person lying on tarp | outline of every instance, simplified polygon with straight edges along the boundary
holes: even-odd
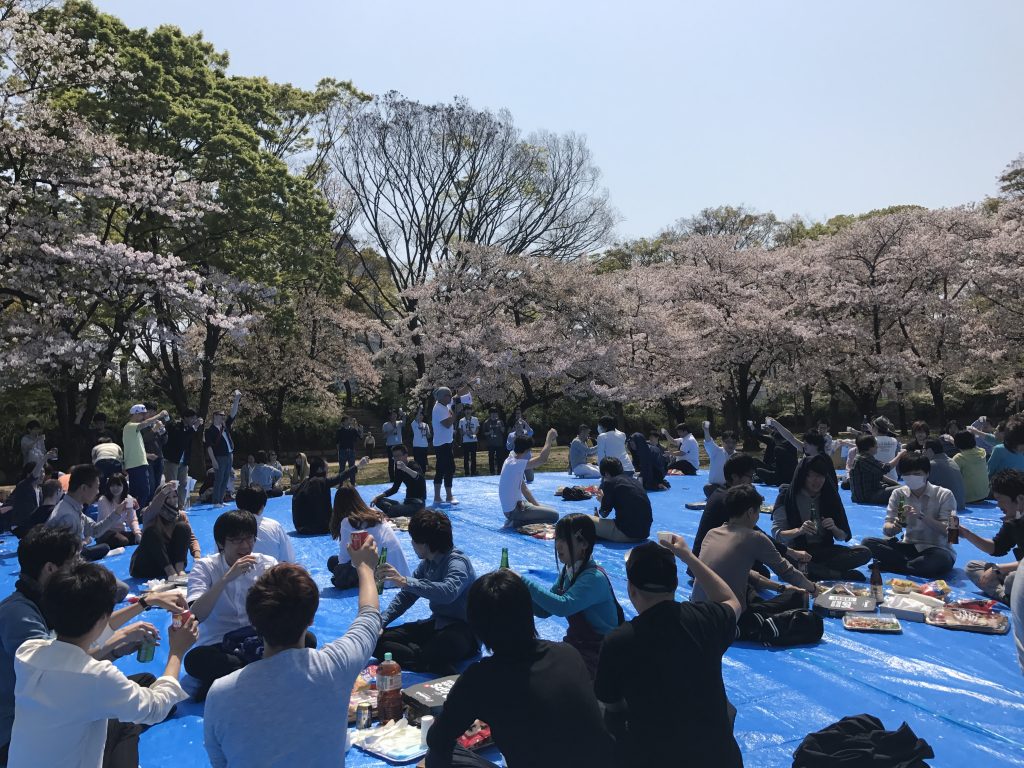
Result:
[[[561,518],[555,526],[555,549],[557,560],[562,566],[555,584],[549,589],[528,578],[524,578],[531,595],[535,615],[542,618],[551,616],[568,617],[569,626],[564,641],[578,649],[592,677],[595,673],[601,645],[605,635],[623,621],[623,615],[606,572],[592,558],[597,537],[593,519],[586,515],[575,513]]]

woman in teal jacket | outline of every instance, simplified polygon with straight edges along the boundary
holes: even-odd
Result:
[[[555,548],[557,560],[562,566],[557,580],[550,590],[528,578],[524,579],[531,593],[535,613],[538,617],[559,616],[568,618],[569,626],[564,641],[577,649],[583,658],[592,677],[595,673],[600,649],[604,636],[623,621],[623,614],[606,573],[593,559],[593,551],[597,538],[595,525],[591,516],[573,513],[561,518],[555,526]]]

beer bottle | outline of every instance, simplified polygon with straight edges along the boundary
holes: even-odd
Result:
[[[380,554],[378,562],[378,568],[387,563],[387,547],[383,547]],[[384,580],[379,578],[376,581],[377,591],[379,595],[383,593],[384,585]]]
[[[947,528],[947,542],[950,544],[959,544],[959,519],[957,513],[952,513]]]
[[[510,567],[509,562],[508,547],[503,547],[502,549],[500,562],[499,569],[509,569]]]
[[[870,566],[870,596],[880,605],[884,599],[884,594],[883,579],[879,562],[875,559]]]
[[[906,499],[901,495],[898,500],[896,520],[898,526],[905,529],[907,524],[906,509]]]

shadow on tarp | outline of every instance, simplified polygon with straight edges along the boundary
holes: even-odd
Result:
[[[738,710],[736,733],[748,767],[780,768],[792,765],[792,752],[807,733],[824,727],[847,715],[865,712],[878,716],[890,730],[905,721],[935,748],[934,766],[1024,766],[1024,680],[1018,667],[1011,636],[984,636],[903,622],[904,633],[895,637],[847,632],[838,620],[827,619],[824,640],[815,646],[769,651],[746,645],[732,647],[723,661],[728,695]],[[480,574],[498,566],[502,547],[509,547],[511,566],[530,578],[550,584],[557,575],[552,543],[503,531],[495,476],[455,480],[458,505],[448,507],[458,546],[468,553]],[[202,743],[202,706],[188,702],[180,705],[176,717],[145,732],[141,742],[141,763],[148,768],[189,768],[208,765]],[[356,613],[356,591],[333,589],[325,563],[338,547],[328,536],[293,536],[297,555],[323,590],[321,606],[312,630],[323,643],[343,634]],[[693,538],[701,512],[684,509],[684,502],[703,501],[704,472],[695,477],[671,477],[672,490],[652,495],[655,531],[669,529]],[[606,569],[628,617],[635,615],[626,592],[624,557],[628,545],[598,545],[597,560]],[[594,501],[564,502],[552,492],[568,481],[563,473],[539,474],[532,487],[537,499],[564,512],[592,512]],[[855,539],[880,534],[883,509],[850,504],[848,492],[842,492]],[[976,595],[963,570],[967,560],[986,557],[968,543],[958,546],[957,567],[948,580],[959,596]],[[189,514],[205,554],[215,552],[211,526],[220,510],[197,506]],[[16,581],[15,538],[6,535],[0,542],[0,587],[7,595]],[[971,506],[970,526],[981,535],[991,537],[999,527],[1000,512],[991,503]],[[291,530],[290,498],[270,499],[267,513]],[[538,632],[546,639],[562,639],[566,622],[553,618],[537,621]],[[140,666],[132,656],[117,663],[127,673],[147,670],[159,672],[164,655],[160,647],[153,663]],[[128,575],[129,552],[103,562],[124,580]],[[385,765],[353,748],[346,759],[350,767]],[[428,607],[421,601],[406,614],[409,619],[425,618]],[[410,564],[416,561],[406,532],[398,532]],[[145,617],[163,629],[169,621],[165,614],[151,612]],[[689,596],[690,589],[682,572],[679,599]],[[776,496],[775,488],[759,487],[770,502]],[[362,488],[366,499],[386,486]],[[427,678],[406,674],[407,685]]]

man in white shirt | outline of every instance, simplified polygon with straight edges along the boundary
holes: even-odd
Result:
[[[291,768],[295,766],[345,766],[349,692],[373,651],[382,627],[374,571],[378,553],[372,536],[358,549],[347,548],[359,579],[358,615],[345,634],[320,650],[306,648],[305,633],[313,623],[319,602],[319,587],[301,566],[290,564],[275,565],[258,580],[245,600],[250,622],[265,641],[263,659],[216,682],[209,693],[204,712],[204,742],[213,768],[260,765],[266,768]],[[288,721],[301,727],[282,727],[281,713],[287,713]]]
[[[598,434],[596,441],[598,463],[605,458],[617,458],[622,465],[624,471],[630,474],[634,472],[634,466],[626,447],[626,434],[617,429],[615,419],[610,416],[603,416],[598,423]]]
[[[557,437],[557,431],[553,428],[548,431],[544,446],[537,458],[532,458],[532,439],[525,437],[516,438],[513,450],[503,464],[499,481],[499,499],[506,518],[506,527],[515,527],[535,523],[555,523],[559,516],[557,510],[537,504],[525,480],[525,474],[528,468],[532,469],[545,463]]]
[[[476,465],[479,427],[480,423],[478,418],[473,415],[472,407],[466,406],[463,417],[459,420],[459,429],[462,436],[464,476],[469,477],[477,475]]]
[[[441,490],[442,483],[445,487],[446,497],[444,504],[458,504],[452,493],[452,483],[456,469],[453,450],[454,431],[458,421],[459,413],[463,404],[470,405],[472,400],[468,387],[463,387],[453,399],[452,389],[446,387],[440,387],[434,391],[435,403],[432,412],[432,426],[435,456],[434,495],[433,506],[442,505]]]
[[[278,562],[274,558],[254,552],[259,523],[251,513],[243,510],[232,510],[223,514],[215,521],[213,534],[220,553],[196,561],[189,576],[186,599],[194,616],[199,622],[199,633],[195,648],[186,656],[184,663],[188,674],[202,682],[203,686],[196,694],[196,700],[203,701],[213,681],[240,669],[251,660],[248,651],[256,652],[255,631],[251,631],[245,607],[246,594],[261,574]],[[223,641],[228,634],[235,638],[237,647],[231,651],[223,650]]]
[[[297,561],[293,545],[283,526],[277,521],[263,515],[268,498],[267,492],[257,484],[239,489],[235,501],[239,509],[250,512],[255,516],[258,526],[256,541],[253,552],[269,556],[280,563]]]
[[[677,438],[672,438],[666,429],[661,432],[668,440],[675,444],[678,452],[673,462],[669,465],[668,469],[681,471],[685,475],[696,475],[700,465],[699,446],[690,426],[684,423],[679,423],[676,427]]]
[[[168,630],[169,657],[162,676],[148,687],[138,686],[108,661],[97,661],[87,652],[106,629],[115,604],[115,577],[96,564],[78,563],[52,574],[42,595],[55,638],[30,639],[24,642],[16,653],[15,717],[8,761],[10,768],[25,766],[74,766],[82,768],[99,768],[104,765],[104,745],[107,739],[108,720],[116,719],[124,723],[155,724],[165,719],[174,705],[188,697],[178,682],[182,656],[197,639],[197,623],[190,619],[181,630]],[[119,768],[139,765],[137,751],[121,750],[105,764]]]
[[[708,484],[704,488],[705,496],[709,497],[716,489],[725,486],[724,466],[726,461],[735,453],[738,441],[734,431],[723,431],[721,447],[716,443],[710,431],[711,425],[709,421],[703,421],[704,442],[705,450],[709,458]]]

